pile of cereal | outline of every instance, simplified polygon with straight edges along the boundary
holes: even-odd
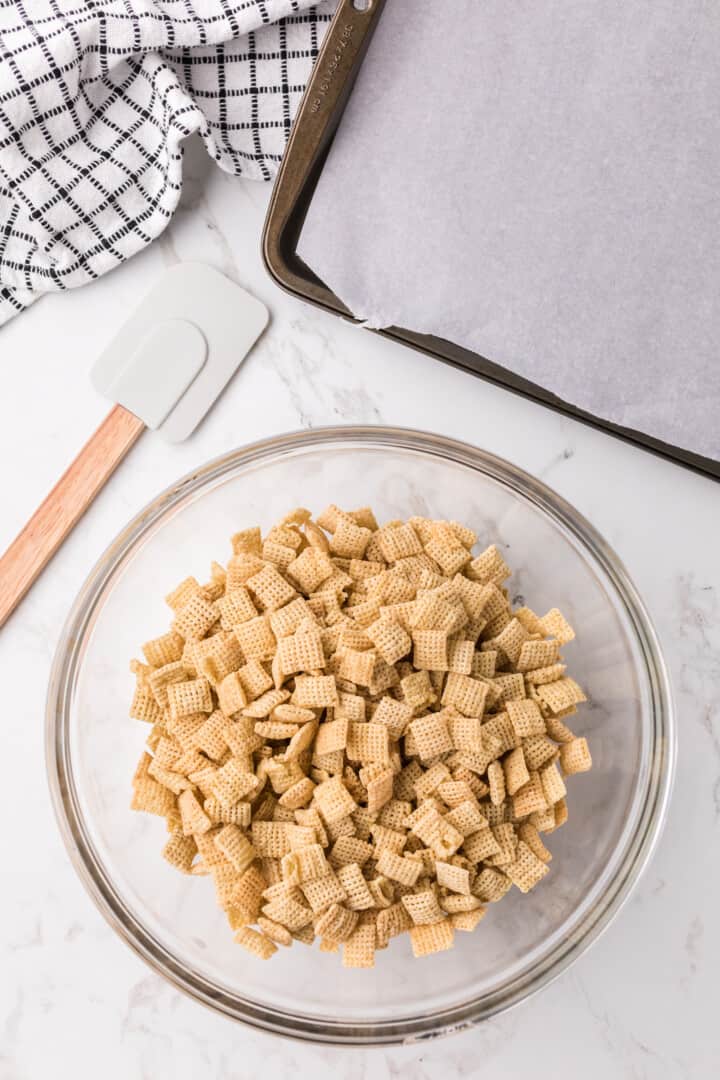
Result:
[[[283,946],[319,939],[322,951],[339,951],[347,967],[373,967],[375,952],[407,930],[415,957],[451,948],[455,931],[471,931],[512,885],[527,893],[547,874],[551,856],[541,838],[567,820],[564,776],[591,768],[587,743],[564,723],[586,697],[561,662],[560,648],[575,635],[557,608],[540,618],[526,606],[513,611],[504,582],[511,573],[494,545],[473,558],[474,532],[460,524],[417,517],[379,527],[370,508],[345,513],[333,504],[314,521],[307,510],[297,509],[263,537],[259,528],[248,528],[232,537],[233,554],[226,569],[214,563],[208,585],[188,577],[166,598],[175,615],[169,632],[143,645],[146,663],[132,661],[137,684],[130,715],[153,725],[134,779],[133,808],[166,817],[169,836],[163,857],[184,873],[210,875],[237,942],[264,959]]]

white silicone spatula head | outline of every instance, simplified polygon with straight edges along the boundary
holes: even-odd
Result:
[[[93,367],[90,380],[100,393],[129,410],[169,442],[180,442],[189,436],[213,404],[267,324],[269,313],[262,303],[213,268],[201,264],[187,263],[172,267],[121,328]]]

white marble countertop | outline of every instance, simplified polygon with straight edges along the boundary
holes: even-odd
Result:
[[[556,1079],[703,1080],[718,1076],[717,965],[720,954],[720,601],[720,487],[694,474],[310,308],[279,292],[263,270],[258,241],[270,188],[223,176],[191,147],[182,207],[163,238],[129,264],[85,289],[44,299],[0,331],[0,475],[3,493],[0,550],[9,542],[108,409],[87,381],[88,370],[108,338],[168,265],[187,258],[210,262],[263,299],[272,312],[271,326],[201,429],[185,445],[169,447],[147,436],[142,439],[0,635],[0,670],[3,676],[2,856],[0,869],[0,1079],[55,1080],[101,1076],[105,1080],[288,1077],[390,1078],[520,1077],[536,1071],[542,1059]],[[361,1052],[300,1045],[251,1031],[211,1013],[165,984],[117,939],[99,915],[70,866],[51,812],[43,758],[44,697],[51,659],[67,609],[92,564],[127,520],[158,491],[197,464],[242,443],[290,429],[351,422],[386,423],[430,429],[456,436],[507,458],[549,483],[594,523],[623,559],[651,611],[674,678],[680,729],[678,770],[670,818],[656,855],[629,903],[596,946],[540,995],[470,1033],[414,1047]]]

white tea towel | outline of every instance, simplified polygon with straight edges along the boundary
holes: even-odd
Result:
[[[226,171],[257,179],[271,179],[281,158],[292,121],[334,6],[333,0],[316,5],[309,0],[0,0],[0,324],[45,292],[78,286],[103,274],[147,245],[163,230],[177,205],[182,183],[182,140],[199,131],[211,156]]]

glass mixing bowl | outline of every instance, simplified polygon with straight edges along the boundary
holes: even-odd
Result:
[[[47,758],[54,804],[70,857],[95,903],[117,933],[158,972],[202,1002],[231,1017],[269,1031],[316,1041],[362,1044],[402,1042],[466,1028],[514,1004],[552,980],[589,946],[620,908],[651,855],[668,805],[675,745],[673,710],[666,669],[648,616],[616,555],[581,516],[543,484],[498,458],[441,436],[387,428],[349,427],[299,432],[265,441],[218,458],[166,490],[125,528],[90,574],[65,625],[52,672],[47,709]],[[248,524],[268,526],[299,503],[318,511],[331,501],[350,507],[371,504],[381,521],[415,514],[460,520],[476,530],[483,544],[497,543],[513,569],[511,594],[539,611],[558,605],[578,631],[578,639],[565,650],[569,669],[589,694],[572,727],[589,738],[594,764],[591,773],[568,779],[569,822],[548,840],[553,856],[550,875],[527,897],[513,889],[472,934],[457,934],[454,950],[414,961],[407,936],[393,940],[373,970],[343,970],[339,957],[297,944],[263,963],[235,944],[208,879],[182,876],[159,856],[166,837],[164,820],[129,811],[130,780],[147,734],[146,726],[127,717],[133,682],[127,666],[143,641],[166,630],[170,617],[162,597],[188,573],[206,579],[211,559],[227,559],[230,534]]]

